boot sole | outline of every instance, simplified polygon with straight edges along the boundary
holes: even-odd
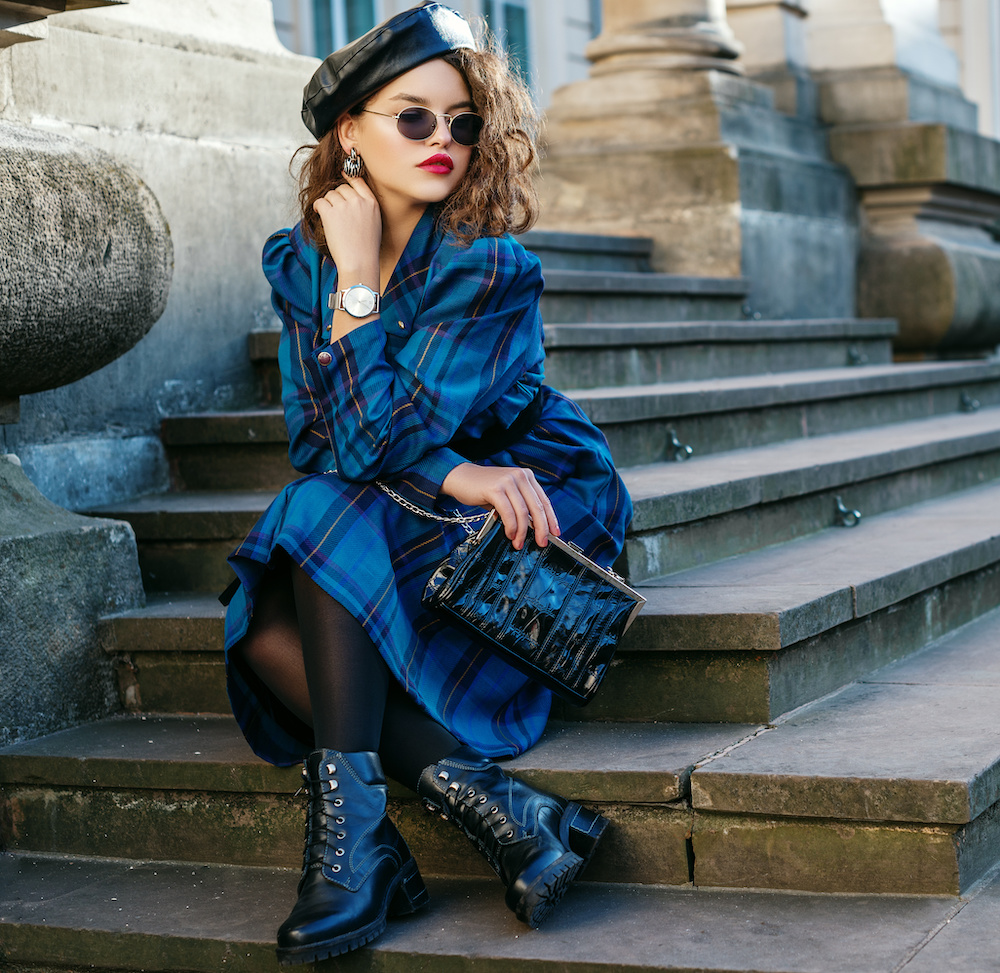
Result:
[[[387,917],[394,917],[413,913],[429,904],[429,895],[417,868],[416,861],[411,859],[387,889],[386,908],[373,922],[364,927],[321,942],[294,947],[276,947],[277,962],[283,967],[321,961],[367,945],[383,933],[387,926]]]
[[[513,903],[507,902],[519,919],[535,929],[544,921],[559,902],[574,880],[581,874],[593,855],[609,822],[602,816],[571,801],[567,806],[560,823],[560,837],[568,851],[528,880],[522,875],[511,885],[512,890],[527,880],[528,886]]]

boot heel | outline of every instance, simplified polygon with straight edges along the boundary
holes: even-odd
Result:
[[[562,817],[560,830],[563,843],[573,852],[581,857],[585,863],[591,858],[609,822],[601,815],[574,802],[569,802]]]
[[[417,867],[416,861],[411,859],[407,866],[404,866],[402,879],[393,895],[389,906],[388,915],[395,916],[410,914],[419,910],[429,903],[429,894]]]

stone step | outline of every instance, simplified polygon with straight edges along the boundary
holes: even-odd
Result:
[[[337,969],[422,973],[431,969],[460,973],[544,973],[557,969],[566,973],[832,973],[894,973],[905,966],[907,973],[987,973],[995,968],[995,928],[1000,915],[1000,882],[985,883],[970,896],[849,896],[578,883],[540,930],[529,931],[505,909],[496,879],[428,880],[431,906],[414,916],[391,920],[386,933],[372,945],[336,962]],[[273,934],[294,903],[296,870],[11,854],[0,856],[0,922],[5,960],[24,973],[85,968],[157,973],[219,973],[233,968],[245,973],[278,973]]]
[[[583,710],[557,704],[555,712],[565,720],[766,722],[911,652],[1000,603],[1000,529],[988,512],[1000,505],[1000,485],[994,484],[863,519],[855,529],[829,528],[809,536],[642,582],[647,605],[626,637],[599,695]],[[165,712],[227,711],[221,664],[222,608],[212,596],[175,595],[151,596],[146,608],[102,620],[102,644],[117,657],[125,702],[133,708]],[[225,565],[214,558],[207,570],[204,556],[175,573],[187,579]],[[190,509],[192,497],[184,497],[189,508],[177,517],[195,522],[208,513]],[[219,591],[228,580],[220,569],[214,588]],[[133,521],[141,539],[145,529],[141,516]]]
[[[1000,358],[985,361],[873,365],[862,368],[847,367],[646,385],[583,390],[569,393],[605,434],[620,468],[674,459],[685,445],[701,455],[969,410],[1000,403]],[[160,433],[168,452],[175,489],[279,489],[296,475],[287,461],[287,432],[281,409],[275,407],[237,412],[201,413],[164,419]]]
[[[148,495],[115,505],[114,518],[130,522],[137,533],[143,584],[147,592],[178,591],[221,592],[233,578],[226,558],[245,537],[274,496],[275,490],[245,491],[190,491]]]
[[[743,304],[749,285],[747,278],[696,277],[683,275],[605,270],[552,269],[544,272],[545,288],[540,301],[542,320],[548,323],[608,323],[658,321],[739,320],[743,318]]]
[[[799,371],[773,375],[756,375],[631,387],[583,390],[572,393],[574,399],[606,435],[617,463],[625,467],[673,458],[678,441],[700,455],[758,446],[805,436],[815,436],[880,425],[1000,404],[1000,357],[981,361],[916,363]]]
[[[745,375],[890,363],[896,323],[886,319],[816,319],[812,320],[712,322],[676,322],[605,325],[591,324],[547,324],[545,328],[546,383],[560,390],[639,385]]]
[[[1000,658],[997,639],[1000,610],[994,610],[915,655],[769,725],[553,724],[537,747],[509,764],[520,777],[600,809],[613,824],[587,874],[590,881],[788,889],[860,893],[962,894],[1000,862],[1000,736],[995,717],[1000,701]],[[296,768],[276,768],[252,757],[231,718],[129,717],[92,724],[0,750],[0,777],[7,808],[4,838],[9,851],[295,867],[301,848],[302,808],[294,793],[301,781]],[[412,792],[392,784],[390,810],[428,875],[485,875],[485,866],[445,822],[424,812]],[[94,825],[114,819],[114,830]]]
[[[862,520],[855,529],[829,528],[813,535],[641,583],[647,604],[626,636],[599,694],[576,718],[758,722],[763,724],[907,655],[1000,605],[1000,519],[992,514],[1000,502],[1000,484],[990,484]]]
[[[926,651],[877,672],[831,697],[817,702],[698,767],[691,777],[694,814],[693,841],[696,882],[705,886],[760,885],[841,891],[960,892],[995,866],[1000,857],[1000,612],[995,610],[936,642]],[[821,886],[810,883],[809,875],[824,874]]]
[[[547,324],[545,328],[546,382],[558,390],[631,385],[866,364],[888,364],[891,359],[891,340],[897,328],[894,322],[883,319],[817,319],[813,320],[665,322],[622,324]],[[280,405],[280,377],[277,360],[280,330],[260,329],[248,334],[249,355],[257,373],[262,404]]]
[[[539,230],[532,230],[518,236],[518,240],[525,248],[538,256],[542,264],[543,272],[565,269],[595,271],[651,272],[650,262],[653,246],[652,238],[645,237],[614,236]]]
[[[0,778],[8,811],[2,833],[8,850],[132,858],[292,867],[301,864],[303,817],[300,768],[277,768],[254,757],[231,717],[172,717],[134,716],[90,724],[0,750]],[[615,826],[587,870],[590,880],[652,884],[685,884],[690,880],[687,837],[690,831],[689,778],[694,765],[740,740],[755,728],[730,725],[555,724],[536,747],[509,765],[513,771],[541,787],[600,808]],[[390,789],[391,812],[428,875],[486,875],[490,873],[471,845],[455,840],[454,826],[427,812],[410,789],[393,783]],[[114,828],[97,824],[114,820]]]
[[[619,569],[635,582],[808,534],[838,523],[837,502],[868,516],[1000,478],[1000,406],[969,413],[953,413],[887,426],[792,440],[754,449],[696,456],[685,462],[662,462],[622,470],[635,505],[635,516]],[[150,497],[95,512],[131,521],[138,534],[149,590],[178,590],[193,585],[211,591],[226,574],[214,571],[202,583],[198,563],[192,563],[200,530],[217,557],[229,553],[217,542],[228,537],[234,547],[244,535],[233,531],[233,515],[240,513],[239,526],[248,530],[273,494],[263,490],[257,493],[191,491]],[[185,482],[206,478],[218,467],[214,461],[219,447],[204,446],[204,468],[190,455],[183,468]],[[271,490],[298,475],[281,455],[287,472],[280,478],[261,461],[247,467],[246,479],[254,486],[252,472],[271,476]],[[272,414],[261,414],[259,422],[244,414],[244,428],[258,437],[277,420]],[[240,425],[228,419],[217,426],[224,433],[239,434]],[[180,558],[181,574],[160,563],[169,556]],[[194,421],[186,429],[210,433]]]
[[[788,441],[758,448],[695,456],[684,462],[655,463],[621,471],[636,508],[620,569],[635,582],[776,544],[838,525],[851,525],[856,510],[865,518],[1000,478],[1000,406],[969,413],[954,413],[885,426]]]

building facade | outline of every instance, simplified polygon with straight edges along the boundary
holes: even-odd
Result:
[[[599,33],[601,24],[601,0],[452,0],[451,5],[469,19],[483,18],[503,41],[543,106],[547,104],[553,91],[560,86],[586,77],[589,63],[584,52],[586,45]],[[275,25],[278,36],[288,49],[296,53],[322,57],[359,36],[381,21],[412,6],[412,0],[274,0]]]

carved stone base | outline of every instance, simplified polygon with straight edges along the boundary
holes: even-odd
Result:
[[[856,219],[853,188],[846,174],[825,157],[825,135],[817,125],[776,112],[770,89],[719,70],[659,72],[631,70],[588,79],[557,91],[547,118],[547,144],[542,166],[542,225],[549,229],[645,236],[654,239],[653,266],[657,271],[697,276],[749,277],[752,283],[750,310],[767,317],[824,317],[854,314]]]
[[[944,125],[893,125],[833,130],[830,150],[856,176],[866,223],[859,262],[858,309],[861,316],[893,317],[900,321],[896,349],[909,352],[984,351],[1000,343],[1000,142]]]

